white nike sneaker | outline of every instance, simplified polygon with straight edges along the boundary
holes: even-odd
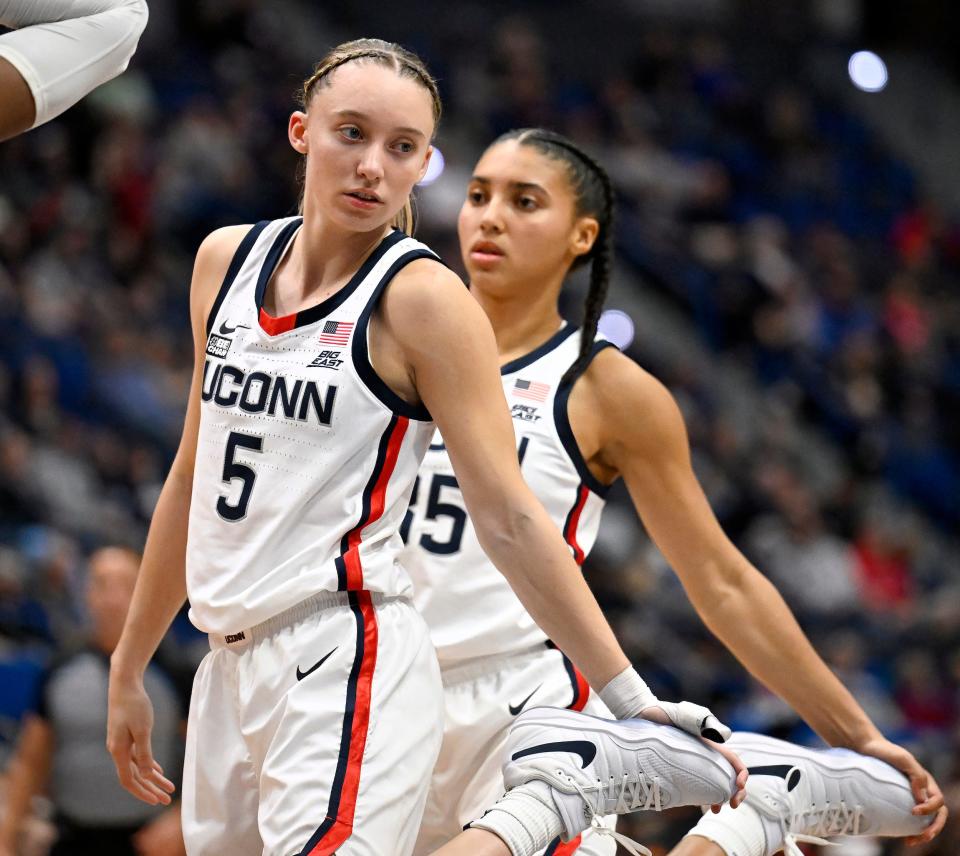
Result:
[[[840,835],[888,836],[900,837],[920,834],[932,821],[933,817],[912,815],[915,802],[907,777],[883,761],[845,749],[814,750],[758,734],[738,732],[726,743],[749,768],[746,803],[779,826],[781,840],[770,841],[771,829],[766,827],[768,856],[783,850],[792,856],[802,856],[797,842],[827,844],[824,837]]]
[[[603,816],[643,810],[658,811],[679,806],[724,803],[736,792],[736,774],[727,760],[698,739],[678,729],[639,719],[611,721],[564,709],[533,708],[516,718],[507,740],[503,779],[508,789],[536,779],[550,786],[551,794],[564,826],[564,840],[572,838]]]

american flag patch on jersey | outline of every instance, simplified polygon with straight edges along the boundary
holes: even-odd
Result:
[[[351,333],[355,325],[354,322],[325,321],[319,340],[322,343],[344,346],[347,344]]]
[[[517,379],[514,384],[513,393],[516,397],[524,398],[540,402],[544,402],[550,389],[549,384],[521,379]]]

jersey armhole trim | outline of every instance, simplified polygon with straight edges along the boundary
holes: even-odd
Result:
[[[420,259],[440,260],[430,249],[411,249],[398,258],[385,273],[359,316],[352,343],[352,356],[357,373],[363,383],[375,397],[395,414],[419,421],[430,422],[433,418],[423,403],[414,405],[404,400],[385,383],[376,372],[370,361],[367,340],[367,333],[370,318],[386,287],[400,270],[411,262]]]
[[[583,369],[575,377],[560,385],[554,399],[554,420],[559,439],[584,484],[594,493],[603,499],[611,487],[600,482],[590,470],[577,443],[569,421],[568,408],[569,397],[575,383],[581,377],[595,357],[603,350],[617,346],[613,343],[605,340],[599,340],[594,343],[589,359]]]
[[[216,317],[234,281],[257,239],[271,221],[265,220],[257,223],[248,231],[238,246],[229,265],[219,290],[206,321],[206,332],[208,336],[211,334]]]

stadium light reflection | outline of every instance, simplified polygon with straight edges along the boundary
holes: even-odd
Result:
[[[443,172],[445,164],[445,160],[439,148],[434,145],[434,150],[426,172],[422,180],[418,182],[418,186],[426,186],[431,184],[437,180]]]
[[[858,89],[867,92],[878,92],[884,89],[888,81],[888,72],[884,61],[876,54],[870,51],[858,51],[851,56],[848,63],[848,72],[851,80]]]
[[[635,326],[630,316],[626,313],[617,309],[610,309],[603,312],[598,323],[598,331],[617,346],[621,350],[625,349],[632,343],[635,332]]]

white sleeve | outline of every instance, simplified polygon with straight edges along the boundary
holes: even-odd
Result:
[[[0,25],[23,28],[0,36],[0,55],[14,66],[31,89],[36,107],[35,127],[59,115],[95,88],[123,72],[134,52],[148,19],[146,0],[0,0]]]

